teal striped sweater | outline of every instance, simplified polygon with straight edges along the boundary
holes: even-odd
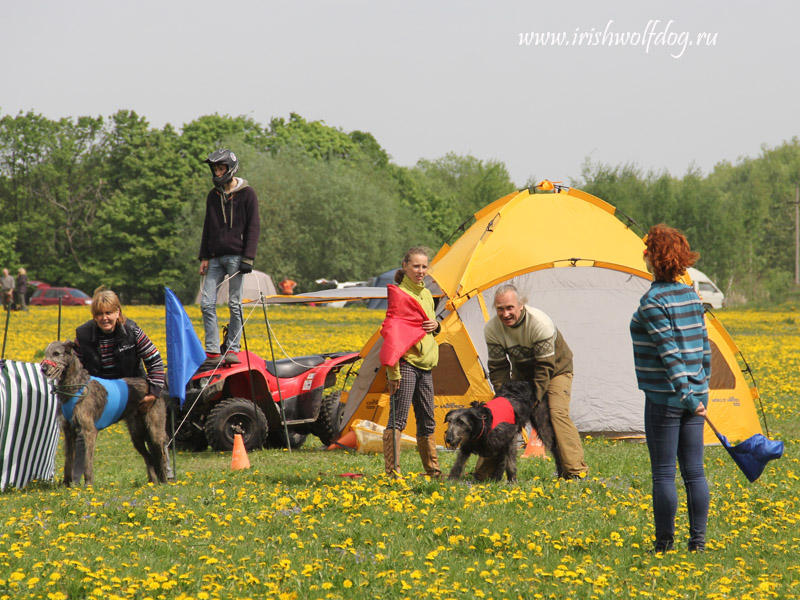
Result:
[[[633,316],[630,325],[638,387],[654,400],[692,411],[696,409],[701,400],[707,405],[708,385],[711,374],[711,353],[701,301],[693,288],[681,283],[653,282],[650,289],[641,297],[639,307]]]

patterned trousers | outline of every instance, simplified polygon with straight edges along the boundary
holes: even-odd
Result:
[[[417,428],[416,437],[421,438],[433,435],[435,431],[434,404],[434,391],[431,371],[426,371],[415,367],[404,361],[400,360],[400,371],[401,377],[400,386],[394,397],[395,407],[395,415],[390,414],[386,428],[402,431],[406,428],[410,407],[413,405]]]

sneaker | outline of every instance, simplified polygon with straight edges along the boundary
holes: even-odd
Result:
[[[236,354],[230,352],[225,355],[224,359],[224,363],[229,364],[241,364],[241,361]]]
[[[198,367],[198,372],[202,371],[206,371],[217,367],[220,361],[221,355],[212,353],[206,353],[206,358],[204,362]]]

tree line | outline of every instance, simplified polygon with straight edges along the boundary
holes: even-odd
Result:
[[[644,172],[632,164],[613,166],[584,162],[580,187],[612,204],[647,231],[651,225],[664,222],[685,232],[693,248],[702,254],[696,267],[709,275],[734,303],[772,304],[796,298],[798,290],[794,284],[795,270],[795,197],[800,178],[800,139],[795,137],[774,148],[763,146],[760,156],[740,159],[734,164],[727,161],[719,162],[709,174],[705,175],[691,167],[683,177],[678,178],[666,172]]]
[[[27,267],[31,278],[92,291],[101,283],[118,291],[126,302],[162,302],[164,284],[172,287],[184,301],[193,298],[199,284],[197,257],[207,194],[211,186],[209,167],[202,161],[216,148],[231,147],[240,158],[240,175],[249,181],[259,196],[262,228],[255,268],[269,272],[277,281],[286,276],[299,282],[298,290],[314,290],[314,279],[362,280],[395,266],[407,246],[422,243],[436,249],[467,215],[514,188],[504,164],[454,154],[408,167],[397,166],[369,132],[347,132],[292,114],[288,120],[275,118],[265,127],[246,117],[204,116],[177,130],[168,124],[159,130],[133,111],[120,111],[110,117],[85,117],[51,120],[33,112],[0,118],[0,265]]]
[[[240,175],[249,181],[259,196],[262,228],[255,268],[270,273],[276,281],[288,276],[298,282],[298,291],[315,290],[314,279],[362,280],[395,266],[407,246],[425,244],[437,251],[476,210],[517,188],[502,162],[454,154],[421,160],[409,168],[397,165],[369,132],[346,132],[292,113],[288,119],[274,118],[266,127],[247,117],[205,115],[177,129],[169,125],[157,129],[133,111],[123,110],[109,117],[48,118],[32,112],[0,117],[0,266],[27,268],[32,279],[76,287],[90,293],[101,283],[118,291],[126,303],[162,303],[164,284],[172,288],[185,302],[193,298],[199,285],[197,254],[211,173],[203,159],[220,146],[234,148],[241,162]],[[793,236],[794,185],[800,178],[800,142],[796,139],[735,164],[721,163],[707,177],[692,169],[682,179],[663,173],[644,173],[634,165],[611,166],[586,163],[575,185],[611,203],[646,229],[661,220],[684,230],[702,257],[700,265],[729,295],[759,301],[780,301],[791,291],[794,265]]]

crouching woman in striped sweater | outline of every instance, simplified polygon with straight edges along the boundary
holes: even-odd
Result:
[[[137,324],[124,316],[119,298],[113,291],[101,286],[94,291],[91,306],[92,319],[76,328],[76,354],[89,375],[105,379],[119,379],[127,377],[143,377],[148,381],[149,393],[142,398],[138,408],[143,414],[152,407],[165,386],[165,373],[162,358],[157,348]],[[73,467],[73,481],[79,482],[85,471],[83,435],[79,434],[76,440],[75,461]],[[167,460],[167,478],[173,478],[171,466]]]
[[[711,371],[711,354],[701,301],[692,287],[676,281],[700,256],[691,250],[685,236],[677,230],[660,224],[650,229],[646,238],[645,263],[655,278],[650,288],[642,297],[630,325],[638,387],[645,392],[645,434],[651,462],[654,520],[656,537],[654,552],[672,551],[674,543],[674,523],[678,504],[675,480],[677,459],[686,491],[690,529],[688,547],[690,551],[704,551],[709,505],[709,490],[703,463],[703,433]]]

